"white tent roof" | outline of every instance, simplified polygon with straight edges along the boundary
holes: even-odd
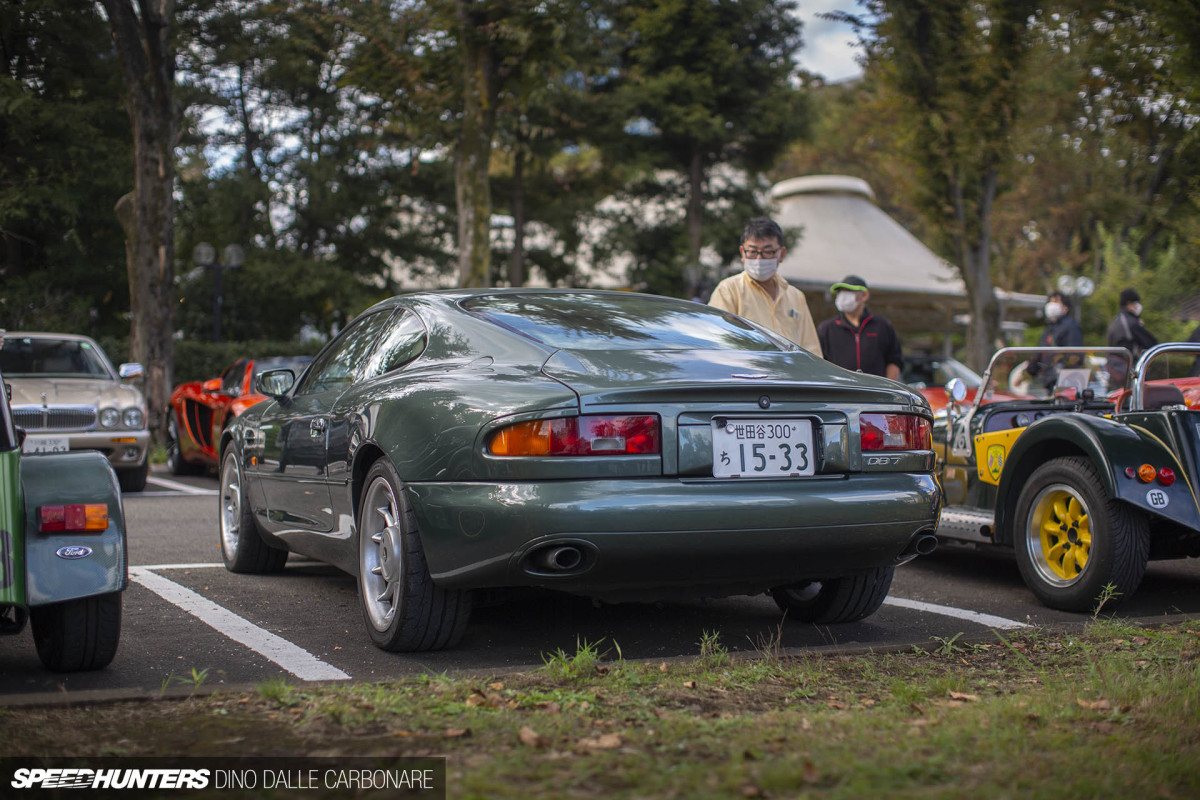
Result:
[[[772,187],[771,198],[777,209],[774,218],[785,230],[800,228],[799,238],[791,242],[779,270],[784,278],[805,291],[817,319],[834,314],[828,288],[848,275],[857,275],[866,281],[872,293],[872,308],[880,310],[900,327],[912,330],[947,330],[959,327],[955,317],[967,311],[965,285],[957,270],[876,205],[874,192],[865,180],[848,176],[816,175],[787,179]],[[996,290],[1006,318],[1032,321],[1045,300],[1044,296]]]
[[[951,265],[936,255],[919,240],[876,205],[874,193],[866,181],[848,176],[820,175],[794,178],[777,183],[771,190],[771,199],[780,207],[775,220],[785,228],[802,228],[800,239],[792,243],[780,267],[780,274],[793,283],[826,289],[850,273],[862,277],[874,292],[878,289],[960,295],[966,294],[963,281]]]

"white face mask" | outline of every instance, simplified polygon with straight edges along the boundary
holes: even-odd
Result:
[[[858,306],[858,293],[847,291],[840,291],[835,296],[835,306],[839,312],[849,313],[855,310]]]
[[[758,281],[764,281],[772,277],[776,272],[778,268],[778,258],[764,259],[744,259],[744,260],[744,268],[746,273],[752,278]]]
[[[1047,319],[1055,322],[1065,314],[1065,308],[1062,304],[1055,301],[1050,301],[1045,304],[1044,309],[1044,314]]]
[[[1143,310],[1143,305],[1139,302],[1135,302],[1129,306],[1129,310],[1136,316],[1140,317]]]

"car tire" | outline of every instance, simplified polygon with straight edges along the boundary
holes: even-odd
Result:
[[[1021,489],[1015,510],[1013,544],[1022,578],[1044,605],[1056,609],[1078,612],[1092,612],[1110,584],[1116,589],[1105,601],[1112,606],[1135,592],[1147,568],[1150,542],[1148,521],[1142,512],[1106,496],[1099,472],[1089,459],[1078,457],[1061,457],[1037,467]]]
[[[372,640],[381,649],[394,652],[416,652],[442,649],[456,644],[464,633],[471,610],[470,592],[438,588],[430,576],[414,514],[393,467],[385,458],[374,463],[366,475],[358,516],[358,585],[365,623]]]
[[[241,471],[236,452],[231,448],[223,458],[220,479],[219,502],[219,521],[220,543],[223,560],[227,569],[235,573],[258,574],[276,573],[282,571],[288,556],[288,551],[271,546],[263,539],[252,511],[246,500]]]
[[[894,574],[894,567],[882,567],[856,574],[823,581],[810,581],[774,588],[771,593],[776,603],[790,618],[816,624],[832,624],[853,622],[866,618],[879,609],[888,594]]]
[[[122,492],[139,492],[144,490],[147,484],[149,471],[149,462],[148,457],[141,466],[132,468],[123,468],[115,470],[117,475],[120,488]]]
[[[175,415],[172,413],[168,423],[166,441],[167,465],[170,472],[177,476],[186,476],[199,474],[202,469],[183,458],[179,444],[178,430],[175,419]]]
[[[46,668],[56,672],[68,672],[96,670],[107,666],[114,658],[120,638],[122,598],[120,592],[115,592],[30,608],[31,627],[38,656]]]

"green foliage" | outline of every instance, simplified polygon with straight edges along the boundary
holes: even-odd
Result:
[[[133,187],[129,122],[120,100],[121,83],[108,27],[95,4],[81,4],[68,0],[28,0],[0,5],[0,51],[5,55],[0,80],[0,207],[0,328],[63,330],[94,333],[117,332],[128,328],[128,299],[123,238],[113,210],[118,199]]]

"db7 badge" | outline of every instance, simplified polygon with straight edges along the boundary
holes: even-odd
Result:
[[[899,456],[872,456],[867,458],[866,462],[868,466],[877,466],[896,465],[900,463],[901,459]]]

